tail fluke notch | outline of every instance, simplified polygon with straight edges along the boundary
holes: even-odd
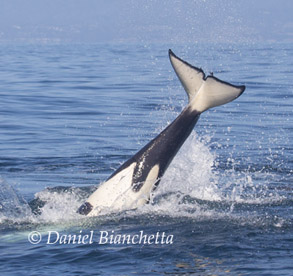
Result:
[[[191,107],[199,112],[203,112],[213,107],[225,104],[232,101],[240,96],[245,90],[245,86],[237,86],[221,80],[213,76],[213,74],[206,77],[202,69],[193,66],[179,58],[169,49],[169,56],[170,60],[175,72],[183,86],[188,95],[189,100]]]

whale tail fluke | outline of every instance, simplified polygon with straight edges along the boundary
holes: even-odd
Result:
[[[173,53],[171,49],[169,49],[169,58],[173,68],[175,72],[186,92],[190,103],[202,85],[203,82],[205,78],[205,74],[202,69],[195,67],[183,60],[178,57]]]
[[[232,101],[240,96],[245,90],[245,86],[237,86],[221,80],[211,75],[206,77],[202,69],[193,66],[179,58],[169,49],[169,56],[170,60],[175,72],[183,86],[188,96],[189,102],[192,108],[192,109],[196,110],[201,113],[205,111],[210,108],[224,104]]]
[[[213,107],[219,106],[230,102],[234,100],[240,96],[245,90],[245,86],[236,86],[226,82],[220,80],[212,76],[208,76],[202,85],[200,89],[190,104],[194,110],[196,110],[201,113]]]
[[[241,95],[245,88],[244,86],[236,86],[218,79],[212,75],[206,77],[202,69],[194,67],[176,56],[170,49],[169,56],[172,65],[188,96],[189,104],[172,123],[167,126],[164,130],[123,164],[103,183],[89,196],[85,203],[81,206],[77,212],[82,215],[95,216],[109,212],[120,212],[126,210],[134,209],[148,202],[151,193],[156,187],[170,164],[184,142],[190,134],[198,119],[201,113],[210,108],[227,103],[235,99]]]

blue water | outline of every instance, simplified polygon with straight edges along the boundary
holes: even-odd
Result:
[[[0,275],[247,275],[293,275],[293,239],[293,108],[293,46],[288,44],[275,44],[231,45],[227,44],[157,45],[98,44],[94,45],[0,45]],[[187,98],[169,63],[167,52],[170,47],[178,56],[226,81],[247,86],[245,93],[236,101],[209,111],[202,115],[193,132],[173,161],[153,196],[150,204],[135,210],[92,218],[84,218],[75,212],[91,191],[93,186],[103,181],[120,165],[171,122],[187,103]],[[166,233],[173,236],[173,244],[99,244],[99,231],[126,235]],[[95,234],[93,243],[75,244],[48,244],[48,231],[56,231],[62,235]],[[47,202],[39,210],[41,214],[33,214],[28,204],[33,198]],[[39,231],[43,238],[39,244],[32,244],[27,240],[31,231]]]

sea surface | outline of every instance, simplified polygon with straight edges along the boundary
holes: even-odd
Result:
[[[13,275],[267,275],[293,275],[293,49],[292,44],[150,44],[78,44],[74,45],[28,44],[0,44],[0,276]],[[169,48],[186,61],[223,80],[239,85],[246,84],[246,90],[240,98],[224,106],[217,107],[202,114],[193,132],[174,159],[148,204],[137,209],[116,213],[109,212],[95,218],[85,218],[75,212],[94,189],[125,161],[175,119],[187,103],[187,97],[170,64],[168,57]],[[134,239],[123,243],[123,236]],[[169,242],[161,238],[164,234],[169,237]],[[137,235],[144,235],[143,240],[138,240]],[[109,240],[101,239],[103,235],[108,235]],[[156,243],[152,237],[160,235]]]

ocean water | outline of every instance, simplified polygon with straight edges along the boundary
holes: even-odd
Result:
[[[147,45],[123,44],[62,45],[13,44],[0,46],[0,275],[275,275],[293,275],[293,269],[293,115],[293,49],[291,44],[242,44]],[[203,113],[193,132],[171,164],[149,204],[138,209],[88,218],[76,214],[76,210],[92,191],[120,165],[176,118],[187,102],[187,98],[168,60],[169,46],[180,57],[226,81],[247,86],[244,94],[236,101]],[[123,242],[122,237],[134,238],[129,242]]]

